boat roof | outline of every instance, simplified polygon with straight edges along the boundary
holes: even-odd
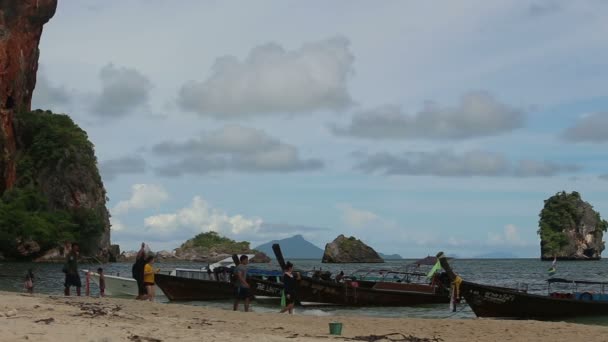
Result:
[[[608,282],[594,281],[575,280],[571,280],[562,278],[550,278],[546,280],[549,283],[560,283],[581,284],[602,285],[608,285]]]

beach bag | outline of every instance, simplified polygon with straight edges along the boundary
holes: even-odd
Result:
[[[33,283],[31,279],[29,279],[25,281],[25,287],[26,289],[30,289],[33,288]]]
[[[285,290],[281,291],[281,307],[286,307],[287,303],[286,302]]]

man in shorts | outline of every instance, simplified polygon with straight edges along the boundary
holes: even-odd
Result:
[[[234,271],[235,279],[235,295],[236,295],[233,307],[233,310],[237,312],[239,303],[242,299],[244,302],[245,313],[249,311],[249,307],[251,295],[251,290],[249,285],[246,280],[247,276],[247,272],[248,256],[243,254],[240,258],[240,264],[236,267]]]
[[[65,275],[64,292],[65,296],[70,296],[70,287],[72,286],[76,287],[77,296],[81,296],[81,281],[78,272],[78,267],[79,245],[76,243],[72,243],[71,249],[66,258],[66,264],[64,269]]]

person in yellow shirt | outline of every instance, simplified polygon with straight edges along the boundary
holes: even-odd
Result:
[[[145,263],[144,270],[143,281],[147,291],[147,299],[154,302],[155,294],[155,285],[154,278],[155,274],[160,270],[158,269],[154,269],[153,266],[154,260],[154,256],[148,256],[146,260],[146,265]]]

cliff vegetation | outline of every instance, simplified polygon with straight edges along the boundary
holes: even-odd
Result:
[[[600,213],[596,212],[591,205],[583,200],[578,192],[567,193],[562,191],[544,201],[544,206],[539,215],[540,216],[538,233],[541,239],[541,259],[550,259],[556,257],[560,259],[601,259],[601,253],[604,249],[603,234],[608,228],[608,222],[600,217]]]

